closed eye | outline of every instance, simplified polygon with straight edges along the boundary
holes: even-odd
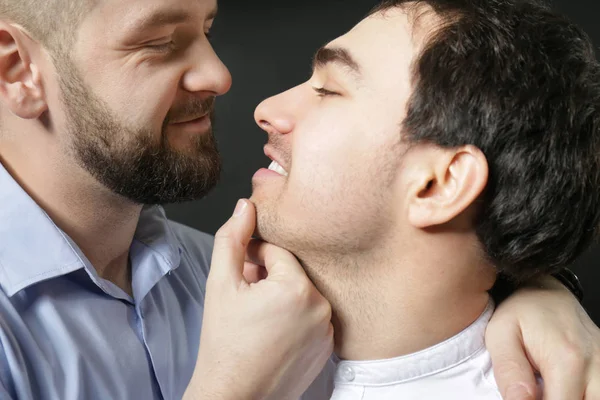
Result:
[[[331,91],[324,88],[320,88],[314,87],[313,88],[318,95],[319,97],[334,96],[340,96],[340,94],[336,92]]]
[[[160,53],[168,53],[174,50],[175,46],[175,43],[172,39],[171,41],[163,43],[149,44],[145,45],[146,48],[152,51]]]

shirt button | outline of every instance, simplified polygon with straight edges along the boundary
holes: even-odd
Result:
[[[354,370],[351,367],[347,366],[343,366],[341,372],[341,377],[345,380],[350,382],[354,380],[355,378],[355,374]]]

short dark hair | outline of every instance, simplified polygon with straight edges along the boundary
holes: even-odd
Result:
[[[403,134],[410,143],[426,142],[449,148],[471,144],[482,150],[489,164],[489,180],[481,199],[476,231],[489,259],[501,272],[518,281],[553,272],[569,264],[590,245],[600,220],[600,70],[590,39],[579,27],[540,2],[528,0],[386,0],[371,13],[384,12],[393,7],[423,9],[435,12],[441,23],[427,39],[413,66],[413,92],[407,107],[407,115],[403,123]]]

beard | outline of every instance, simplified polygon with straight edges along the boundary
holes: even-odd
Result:
[[[128,126],[113,114],[107,104],[95,95],[83,80],[73,61],[65,55],[56,59],[62,98],[66,110],[67,130],[72,152],[78,164],[104,186],[114,193],[138,204],[150,205],[175,203],[200,199],[206,195],[218,182],[221,170],[221,160],[212,128],[207,132],[194,135],[186,149],[176,150],[168,141],[167,128],[170,121],[189,120],[210,113],[211,126],[214,126],[214,97],[207,100],[194,98],[170,110],[163,123],[160,132],[153,128]]]

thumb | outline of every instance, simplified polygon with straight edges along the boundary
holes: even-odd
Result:
[[[519,327],[515,324],[510,325],[505,322],[505,326],[500,326],[499,324],[489,325],[486,334],[486,346],[491,355],[495,379],[498,385],[499,390],[504,400],[535,400],[536,388],[536,381],[534,375],[533,369],[525,353],[523,346],[521,333]]]
[[[216,232],[209,277],[213,281],[217,281],[227,284],[231,284],[237,287],[244,281],[243,273],[246,250],[256,225],[256,212],[252,203],[247,200],[243,199],[238,201],[233,216]]]

